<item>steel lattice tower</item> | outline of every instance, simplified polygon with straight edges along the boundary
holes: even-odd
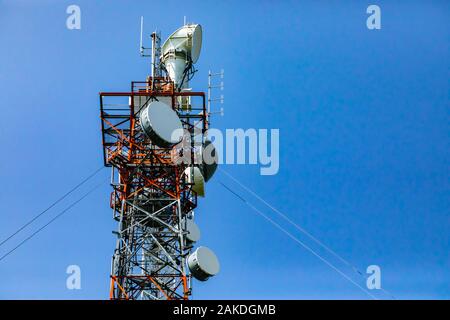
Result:
[[[191,294],[191,281],[193,276],[202,281],[217,273],[219,269],[217,258],[208,248],[200,247],[192,254],[193,245],[199,236],[199,231],[193,222],[194,210],[197,206],[197,195],[204,196],[204,182],[210,179],[216,167],[203,161],[210,143],[205,137],[208,124],[205,93],[192,91],[188,84],[195,71],[193,64],[197,61],[200,51],[202,30],[199,24],[186,24],[171,35],[161,49],[159,33],[152,33],[151,75],[144,81],[133,81],[129,92],[100,92],[100,109],[104,165],[112,168],[111,183],[113,189],[110,199],[113,217],[118,223],[116,248],[112,259],[110,293],[110,299],[187,299]],[[145,56],[145,49],[142,45],[142,30],[143,20],[141,20],[141,55]],[[174,136],[174,131],[183,131],[183,135]]]

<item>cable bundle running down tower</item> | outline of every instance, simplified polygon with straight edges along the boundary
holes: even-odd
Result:
[[[110,299],[188,299],[191,294],[192,277],[203,281],[219,272],[219,263],[214,253],[206,247],[193,248],[201,233],[194,221],[194,210],[197,206],[197,196],[204,196],[204,183],[210,179],[217,167],[217,157],[213,144],[206,139],[208,120],[204,92],[194,92],[188,85],[195,71],[194,65],[200,54],[202,30],[199,24],[187,24],[175,31],[160,48],[160,36],[155,31],[152,35],[152,72],[146,81],[132,81],[130,92],[100,92],[100,104],[104,165],[112,168],[111,180],[112,190],[110,201],[114,219],[118,222],[117,241],[112,261],[110,291]],[[141,56],[145,52],[141,39]]]

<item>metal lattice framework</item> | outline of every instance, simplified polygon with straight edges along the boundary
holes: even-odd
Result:
[[[111,184],[113,188],[110,201],[114,219],[118,222],[117,241],[112,261],[110,293],[110,299],[187,299],[191,293],[191,278],[186,262],[192,247],[186,239],[186,219],[192,216],[197,205],[197,196],[183,173],[189,164],[179,160],[188,156],[192,162],[197,151],[197,141],[202,141],[207,127],[207,116],[205,104],[205,94],[201,92],[177,92],[172,81],[166,77],[149,77],[145,82],[131,82],[131,92],[100,92],[100,104],[102,139],[105,166],[112,167]],[[161,148],[153,144],[142,131],[139,116],[141,109],[153,100],[164,100],[177,112],[189,139],[174,148]],[[190,104],[186,108],[186,100]]]

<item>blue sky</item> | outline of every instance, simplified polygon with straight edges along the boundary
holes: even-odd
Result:
[[[2,0],[0,4],[0,83],[1,93],[0,141],[2,148],[0,171],[3,185],[0,191],[1,240],[102,164],[98,91],[127,91],[131,80],[144,80],[149,71],[149,61],[138,57],[139,17],[144,14],[147,33],[160,28],[164,39],[183,23],[183,15],[204,27],[203,47],[192,86],[199,91],[206,91],[208,69],[225,70],[225,116],[212,119],[215,128],[280,128],[280,172],[273,176],[261,176],[257,165],[223,165],[225,169],[361,270],[372,264],[380,265],[382,272],[382,286],[399,298],[450,298],[449,95],[450,49],[449,3],[445,1],[208,1],[42,1]],[[221,273],[206,283],[194,283],[194,299],[269,299],[273,298],[366,299],[367,295],[275,228],[221,186],[219,181],[227,184],[308,244],[313,244],[219,172],[207,186],[207,197],[201,200],[195,216],[203,234],[200,243],[213,249],[221,261]],[[108,203],[110,189],[108,182],[109,171],[105,169],[90,183],[104,182],[100,189],[0,263],[2,278],[1,299],[107,299],[109,292],[110,259],[116,243],[111,231],[116,229]],[[88,185],[55,208],[24,233],[0,248],[2,255],[87,190]],[[369,4],[379,4],[382,14],[382,30],[370,31],[366,28],[366,9]],[[67,290],[65,269],[70,264],[80,265],[82,273],[82,290]],[[82,14],[81,30],[66,30],[66,7],[74,3],[80,5]],[[319,248],[313,248],[338,266],[338,261]],[[363,287],[365,282],[339,265]],[[387,298],[381,292],[371,292],[379,298]]]

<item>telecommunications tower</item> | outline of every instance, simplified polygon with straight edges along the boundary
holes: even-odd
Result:
[[[219,263],[214,253],[206,247],[195,246],[200,237],[199,227],[195,224],[194,210],[197,206],[197,199],[205,195],[205,182],[211,178],[217,168],[217,155],[214,146],[206,137],[209,120],[204,92],[196,92],[190,88],[189,83],[195,72],[194,65],[199,57],[202,40],[202,27],[198,24],[186,24],[174,32],[161,47],[159,32],[151,33],[152,48],[145,48],[142,44],[142,30],[143,20],[141,20],[141,56],[147,56],[146,52],[151,49],[151,74],[145,81],[133,81],[129,92],[100,92],[101,125],[104,162],[105,166],[111,167],[111,184],[113,188],[110,199],[113,217],[118,222],[118,230],[114,232],[117,238],[111,266],[110,299],[188,299],[192,292],[192,277],[203,282],[219,272]]]

